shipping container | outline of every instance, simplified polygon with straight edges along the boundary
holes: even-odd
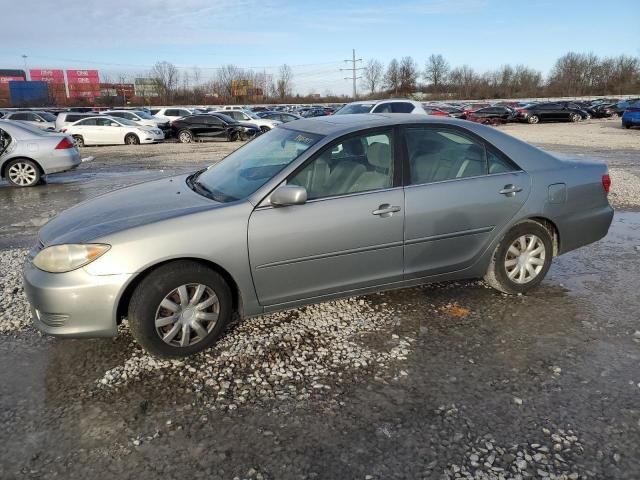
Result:
[[[9,92],[12,105],[17,107],[24,106],[46,105],[49,101],[49,92],[47,82],[41,81],[11,81],[9,84]]]

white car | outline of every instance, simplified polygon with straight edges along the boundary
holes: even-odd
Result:
[[[4,116],[2,119],[16,121],[20,121],[44,130],[55,130],[55,123],[56,117],[52,113],[41,111],[14,111]]]
[[[263,133],[270,130],[283,122],[280,121],[265,119],[252,112],[245,110],[237,110],[222,110],[212,113],[222,113],[240,122],[248,122],[259,127]]]
[[[181,107],[168,107],[166,108],[155,108],[151,109],[151,115],[157,119],[166,122],[172,122],[173,120],[194,114],[194,110]]]
[[[426,112],[420,102],[404,99],[390,99],[386,100],[359,101],[350,103],[334,113],[334,115],[371,113],[401,113],[422,114],[426,115]]]
[[[112,117],[123,118],[135,122],[141,125],[152,127],[168,127],[168,121],[155,117],[144,111],[136,110],[111,110],[100,113]]]
[[[55,130],[59,132],[63,131],[67,127],[72,124],[82,119],[92,117],[96,115],[96,113],[64,112],[60,112],[56,117],[55,124]]]
[[[111,117],[102,115],[83,119],[67,127],[63,132],[72,136],[79,147],[87,145],[102,145],[125,144],[134,145],[144,143],[154,143],[164,140],[164,134],[159,128],[153,127],[143,126],[127,119]]]

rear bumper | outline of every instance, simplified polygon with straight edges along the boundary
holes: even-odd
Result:
[[[79,150],[76,148],[69,148],[71,149],[58,150],[54,150],[52,154],[46,158],[42,159],[39,163],[43,170],[45,175],[50,174],[63,172],[77,168],[81,163],[81,158]]]
[[[563,219],[561,223],[562,227],[560,233],[560,254],[564,253],[595,242],[605,237],[608,232],[614,216],[614,210],[609,204],[598,208],[584,211],[567,218]]]
[[[90,275],[82,268],[71,272],[60,274],[48,273],[35,268],[28,259],[24,265],[23,272],[25,292],[32,309],[34,325],[42,332],[49,335],[74,338],[83,337],[110,337],[115,335],[117,330],[116,319],[117,303],[124,288],[131,276],[130,274],[97,276]]]

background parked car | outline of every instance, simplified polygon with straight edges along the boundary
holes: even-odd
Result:
[[[336,115],[366,113],[401,113],[426,114],[421,103],[415,101],[404,99],[393,99],[391,100],[385,100],[363,101],[353,102],[346,105],[334,113]]]
[[[60,112],[56,117],[55,122],[55,131],[61,131],[68,126],[82,119],[92,117],[96,115],[95,113],[64,112]]]
[[[280,111],[261,111],[257,113],[260,118],[279,121],[285,123],[303,118],[303,117],[292,113],[288,113]]]
[[[562,104],[555,102],[546,102],[544,103],[533,104],[521,109],[517,110],[517,118],[526,121],[531,124],[536,124],[540,122],[555,121],[565,121],[578,122],[584,117],[580,110],[563,106]]]
[[[81,162],[80,154],[73,141],[68,135],[43,130],[25,123],[5,120],[0,120],[0,176],[6,179],[11,185],[21,187],[33,186],[39,183],[43,175],[62,172],[76,168]]]
[[[42,111],[15,111],[9,113],[3,117],[3,119],[15,121],[20,121],[34,126],[43,130],[55,130],[55,123],[56,117],[50,113]]]
[[[232,109],[234,110],[229,110],[213,112],[211,113],[221,113],[228,116],[237,121],[242,122],[248,122],[258,126],[262,132],[268,131],[282,123],[282,121],[262,118],[255,113],[246,110],[242,110]]]
[[[259,126],[244,125],[227,115],[231,111],[226,111],[223,113],[217,113],[193,115],[174,120],[171,124],[172,134],[182,143],[190,143],[197,139],[221,139],[229,141],[244,140],[252,137],[260,133]]]
[[[622,116],[622,126],[628,129],[635,126],[640,126],[640,102],[638,102],[636,107],[627,108],[624,112]]]
[[[632,98],[634,99],[630,99],[618,102],[615,106],[616,113],[617,115],[622,116],[625,110],[628,108],[635,106],[636,103],[640,103],[640,98]]]
[[[614,104],[608,103],[600,103],[602,104],[597,104],[592,107],[593,113],[593,118],[608,118],[617,115],[617,111]]]
[[[143,125],[153,127],[158,127],[162,129],[167,129],[169,126],[169,122],[153,116],[144,111],[136,110],[110,110],[100,113],[113,117],[123,118]]]
[[[179,107],[169,107],[167,108],[154,108],[150,110],[151,115],[162,122],[171,122],[179,118],[193,114],[193,111],[190,109]]]
[[[71,135],[79,147],[87,145],[105,145],[124,144],[135,145],[143,143],[154,143],[164,139],[164,134],[159,128],[140,125],[132,121],[122,118],[108,117],[110,116],[95,116],[83,119],[67,127],[63,132]]]
[[[516,112],[511,108],[504,106],[492,106],[479,109],[467,115],[467,120],[485,124],[489,124],[494,125],[506,123],[512,121],[516,118]]]

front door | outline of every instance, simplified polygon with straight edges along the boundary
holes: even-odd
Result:
[[[403,275],[403,253],[404,195],[394,161],[394,137],[391,129],[359,134],[330,145],[288,179],[289,184],[304,186],[309,194],[306,204],[281,207],[261,206],[254,211],[249,221],[249,254],[254,282],[260,303],[267,307],[400,281]]]
[[[412,279],[461,270],[470,266],[481,256],[495,235],[516,213],[524,203],[530,191],[529,177],[505,156],[476,137],[462,130],[436,126],[428,127],[407,128],[406,135],[410,168],[405,195],[405,246],[404,257],[405,279]]]

